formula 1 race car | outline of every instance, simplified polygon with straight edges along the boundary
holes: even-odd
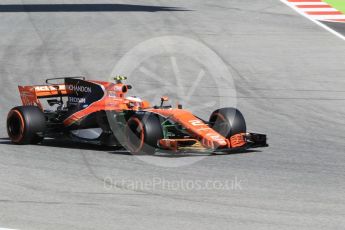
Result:
[[[64,137],[83,142],[112,146],[123,147],[132,153],[142,153],[151,154],[158,150],[168,150],[176,152],[183,151],[225,152],[234,150],[268,146],[266,142],[266,134],[246,133],[246,124],[242,113],[234,108],[223,108],[215,110],[211,115],[209,121],[202,120],[180,105],[174,108],[165,104],[167,97],[161,97],[161,105],[151,106],[149,102],[138,97],[125,95],[133,86],[122,83],[127,77],[117,76],[114,83],[110,82],[87,80],[83,77],[57,78],[47,79],[45,85],[23,86],[18,86],[23,105],[11,109],[7,118],[7,129],[9,137],[14,144],[37,144],[45,138],[52,138],[56,139]]]

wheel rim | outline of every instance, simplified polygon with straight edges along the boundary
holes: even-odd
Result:
[[[126,133],[128,146],[129,150],[134,153],[138,153],[143,148],[144,144],[144,128],[142,122],[137,118],[131,118],[127,123]]]
[[[16,110],[12,110],[9,115],[8,117],[7,126],[8,134],[11,140],[15,142],[17,142],[21,140],[23,136],[24,130],[24,120],[20,112]]]
[[[228,123],[223,115],[219,113],[215,113],[210,120],[213,124],[212,128],[222,135],[225,136],[226,136],[230,133],[231,129],[231,127],[229,123]]]

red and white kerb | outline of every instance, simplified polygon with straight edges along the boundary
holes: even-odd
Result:
[[[345,14],[344,14],[325,2],[321,0],[287,0],[288,3],[294,6],[297,10],[302,12],[306,14],[311,18],[317,20],[323,21],[344,22],[345,24]]]

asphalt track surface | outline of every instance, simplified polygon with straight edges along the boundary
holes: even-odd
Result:
[[[345,34],[345,23],[341,23],[327,22],[321,22],[323,23],[332,29],[338,32],[344,36]]]
[[[1,103],[0,182],[0,227],[23,229],[251,229],[342,229],[345,224],[345,177],[344,172],[345,156],[345,105],[345,52],[345,42],[309,21],[278,1],[269,0],[193,1],[122,1],[121,4],[134,4],[138,6],[112,6],[110,11],[101,6],[83,6],[84,2],[98,4],[90,1],[72,1],[68,3],[81,4],[73,7],[36,7],[0,6],[0,45]],[[66,143],[61,144],[50,141],[38,146],[17,146],[9,143],[5,129],[5,119],[9,109],[20,103],[16,85],[43,82],[46,76],[66,76],[71,75],[108,76],[117,60],[135,45],[147,39],[165,35],[180,35],[200,41],[216,52],[226,63],[233,75],[236,86],[238,107],[244,114],[251,130],[268,134],[270,147],[260,151],[207,157],[191,165],[174,168],[154,166],[125,153],[115,153],[110,149]],[[104,177],[131,180],[150,181],[154,178],[163,178],[168,181],[181,180],[240,180],[240,188],[231,190],[145,189],[141,190],[119,185],[109,189],[104,187]],[[19,1],[1,1],[1,4],[23,4]],[[40,3],[34,0],[25,4]],[[119,2],[105,1],[110,4]]]

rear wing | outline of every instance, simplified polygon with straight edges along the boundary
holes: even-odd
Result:
[[[23,106],[24,105],[32,105],[37,106],[41,109],[43,109],[42,105],[38,99],[43,98],[58,97],[67,95],[67,92],[65,84],[53,84],[51,85],[44,85],[24,86],[18,86],[19,91]]]
[[[85,80],[85,77],[81,76],[76,76],[74,77],[66,77],[52,78],[46,79],[45,83],[46,82],[48,84],[53,84],[52,81],[54,82],[55,81],[63,80],[64,83],[66,79],[78,79]],[[55,84],[57,84],[56,81]]]
[[[40,103],[39,99],[41,98],[60,97],[68,95],[68,92],[67,92],[65,83],[66,79],[80,79],[85,80],[85,77],[78,76],[76,77],[72,77],[54,78],[46,79],[46,81],[47,85],[43,85],[23,86],[18,86],[19,91],[23,106],[24,105],[32,105],[37,106],[41,109],[43,110],[42,104]],[[63,83],[59,83],[58,80],[63,80]]]

